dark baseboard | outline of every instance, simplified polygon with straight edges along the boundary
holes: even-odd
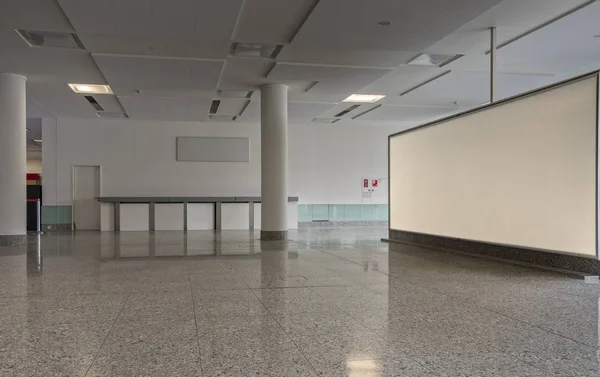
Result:
[[[394,240],[453,250],[497,258],[544,266],[557,269],[561,269],[596,275],[600,275],[600,260],[593,258],[588,258],[580,256],[556,253],[517,247],[515,246],[508,246],[432,235],[389,229],[389,236],[390,240]]]

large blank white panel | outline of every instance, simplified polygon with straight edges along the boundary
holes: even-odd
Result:
[[[201,203],[196,204],[188,203],[187,216],[187,230],[214,230],[214,204],[210,203],[205,204]]]
[[[287,223],[288,229],[298,229],[298,202],[288,202],[287,217]],[[254,229],[261,229],[261,221],[262,217],[261,212],[261,203],[254,203]]]
[[[184,212],[183,207],[185,206],[181,203],[166,204],[162,203],[163,204],[155,204],[155,230],[184,230]]]
[[[250,148],[250,142],[248,138],[203,137],[177,137],[177,161],[184,161],[211,162],[249,162]]]
[[[249,203],[223,203],[221,207],[221,226],[222,230],[234,230],[249,229]]]
[[[120,231],[149,231],[149,204],[126,204],[120,203]]]
[[[594,76],[434,125],[392,137],[390,141],[390,169],[391,179],[390,204],[392,229],[480,241],[557,251],[592,256],[596,256],[596,208],[597,80]]]
[[[114,231],[114,203],[100,203],[101,213],[101,231]]]

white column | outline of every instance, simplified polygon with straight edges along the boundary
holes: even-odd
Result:
[[[0,73],[0,246],[20,245],[26,243],[26,110],[26,78],[20,75]]]
[[[279,84],[269,84],[261,87],[261,195],[262,199],[261,210],[261,240],[282,240],[287,238],[288,163],[288,117],[287,104],[288,86]]]

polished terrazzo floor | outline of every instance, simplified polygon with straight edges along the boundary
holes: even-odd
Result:
[[[28,248],[0,248],[0,377],[109,376],[291,376],[404,376],[408,377],[459,376],[600,376],[598,321],[600,286],[554,273],[404,245],[389,246],[379,241],[387,231],[378,227],[357,229],[310,229],[291,232],[290,243],[256,241],[257,233],[244,231],[202,232],[158,232],[50,234],[31,238]]]

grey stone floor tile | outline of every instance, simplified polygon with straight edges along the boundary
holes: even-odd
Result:
[[[30,324],[26,326],[4,327],[0,333],[0,376],[14,377],[77,376],[83,377],[91,364],[110,328],[110,324],[76,323],[62,322],[64,323],[50,325]]]
[[[317,376],[316,372],[299,350],[295,349],[290,350],[276,351],[270,353],[258,354],[254,354],[249,357],[223,358],[203,358],[203,366],[204,376],[228,376],[232,377],[243,376],[278,377],[284,376],[289,377],[305,377]]]
[[[275,334],[279,336],[286,333],[270,313],[269,314],[257,315],[240,317],[218,318],[212,317],[196,318],[199,339],[210,338],[229,338],[237,336],[242,337],[246,337],[251,336],[258,337],[262,334]]]
[[[460,340],[447,344],[437,344],[433,343],[429,345],[420,344],[418,348],[412,348],[407,351],[409,355],[429,370],[442,376],[528,376],[553,376],[550,371],[538,368],[521,360],[515,358],[499,350],[473,340],[471,341]]]
[[[116,376],[389,376],[554,376],[599,376],[598,331],[600,284],[588,284],[553,273],[410,246],[392,247],[393,251],[379,241],[386,229],[359,229],[315,229],[290,231],[290,237],[300,242],[277,243],[273,248],[257,240],[258,232],[233,231],[103,233],[82,232],[66,235],[42,235],[42,260],[22,249],[0,253],[0,376],[85,376]],[[159,256],[181,254],[187,236],[188,256]],[[192,256],[191,249],[207,256]]]
[[[158,319],[150,317],[144,318],[127,317],[119,318],[111,330],[89,370],[87,376],[128,376],[132,375],[149,376],[202,376],[195,322],[193,318],[185,319],[169,315]]]
[[[333,365],[323,365],[312,363],[312,364],[318,372],[319,376],[328,377],[422,377],[435,377],[440,376],[428,370],[417,362],[409,358],[400,356],[396,356],[395,358],[388,360],[371,359],[349,360],[345,362]]]
[[[314,335],[326,333],[335,333],[350,332],[367,329],[366,327],[344,312],[329,311],[327,316],[320,313],[274,313],[273,315],[277,321],[285,331],[293,337],[307,335]]]
[[[254,301],[258,301],[258,299],[254,293],[249,289],[221,290],[214,290],[210,291],[204,290],[198,290],[193,287],[192,289],[195,302],[197,305],[200,304],[219,302],[237,302]]]
[[[201,302],[199,301],[195,303],[195,311],[197,319],[212,318],[221,318],[244,317],[255,315],[265,315],[269,313],[267,309],[258,299],[253,301],[242,301],[234,302],[236,301],[214,302]]]

